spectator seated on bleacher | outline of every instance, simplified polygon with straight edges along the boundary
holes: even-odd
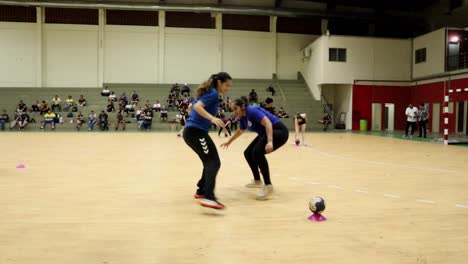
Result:
[[[64,109],[66,111],[67,111],[72,108],[74,104],[74,100],[73,100],[71,95],[69,95],[66,100],[65,102]]]
[[[55,122],[56,114],[52,112],[50,110],[43,116],[44,118],[44,119],[41,123],[41,125],[40,129],[44,129],[47,124],[51,124],[52,131],[53,130],[55,129]]]
[[[271,92],[272,96],[275,96],[276,91],[275,90],[272,84],[270,84],[269,87],[266,88],[266,92]]]
[[[158,112],[160,112],[161,108],[161,105],[158,99],[157,101],[156,99],[155,104],[153,104],[153,111]]]
[[[164,106],[162,106],[160,113],[160,119],[163,120],[167,121],[168,115],[168,111],[166,107]]]
[[[266,98],[265,102],[261,104],[261,107],[268,111],[269,112],[274,115],[276,115],[275,110],[275,108],[273,106],[273,99],[269,97],[267,98]]]
[[[55,111],[55,108],[58,108],[59,113],[61,110],[61,99],[57,96],[59,95],[55,95],[53,99],[52,100],[52,106],[51,110],[54,111]],[[43,110],[43,112],[47,112],[47,110]],[[44,104],[44,101],[43,102]],[[42,116],[42,113],[41,114]]]
[[[55,116],[54,120],[55,124],[63,124],[63,120],[62,116],[58,113],[54,113],[55,115]]]
[[[226,98],[225,106],[224,108],[226,112],[232,112],[231,109],[231,103],[232,101],[229,96]]]
[[[176,98],[175,95],[171,94],[168,96],[167,103],[167,109],[171,108],[171,111],[174,111]]]
[[[22,100],[20,100],[17,106],[18,111],[21,112],[27,112],[27,107]]]
[[[115,110],[114,104],[112,100],[109,99],[108,102],[106,109],[107,112],[114,112]]]
[[[103,110],[102,110],[98,118],[98,125],[101,130],[101,131],[108,130],[109,130],[109,122],[107,113]]]
[[[135,106],[138,105],[139,101],[140,101],[139,96],[136,91],[133,91],[133,93],[131,97],[130,103]]]
[[[39,100],[36,100],[34,104],[32,104],[31,109],[32,112],[41,112],[42,105]]]
[[[42,105],[40,110],[40,114],[41,116],[46,113],[50,110],[51,110],[50,106],[49,105],[46,101],[42,101]]]
[[[150,100],[146,100],[144,107],[146,109],[152,109],[152,107],[149,101]]]
[[[84,118],[82,113],[81,112],[80,110],[77,114],[76,123],[76,129],[79,131],[81,128],[84,121]]]
[[[129,113],[130,112],[134,112],[135,105],[131,104],[129,101],[124,107],[123,110],[127,115],[128,117]],[[122,99],[121,101],[121,105],[125,103]]]
[[[115,130],[117,131],[119,127],[120,124],[122,126],[122,130],[125,130],[126,128],[126,121],[123,116],[123,111],[118,111],[116,117],[116,121]]]
[[[24,130],[28,123],[29,123],[30,119],[29,115],[25,112],[18,112],[17,111],[15,120],[11,122],[10,129],[16,128],[14,127],[18,126],[20,131]]]
[[[182,96],[186,96],[189,97],[190,95],[190,88],[186,82],[182,88],[181,92]]]
[[[259,106],[258,101],[257,103],[257,99],[251,98],[249,98],[248,104],[254,106]]]
[[[148,131],[150,130],[152,125],[153,113],[151,109],[149,108],[144,111],[144,117],[142,125],[142,128],[147,130]]]
[[[1,115],[0,116],[0,126],[2,131],[5,130],[5,123],[6,125],[9,121],[9,117],[6,111],[7,110],[3,110]]]
[[[117,100],[117,98],[114,92],[110,92],[112,93],[109,95],[109,100],[110,100],[114,102],[118,101]]]
[[[278,117],[283,118],[289,118],[289,115],[284,111],[283,107],[280,107],[280,109],[277,114]]]
[[[88,131],[90,131],[94,129],[94,125],[96,124],[97,120],[97,119],[96,115],[94,111],[91,111],[89,115],[88,116]]]
[[[330,115],[328,114],[327,114],[320,120],[318,120],[318,124],[319,123],[324,125],[323,131],[327,131],[328,127],[332,122],[332,119]]]
[[[175,83],[171,88],[170,93],[176,95],[174,96],[178,96],[180,92],[180,89],[178,83]]]
[[[87,102],[86,101],[86,100],[83,95],[80,95],[80,98],[78,100],[78,105],[81,107],[85,106]]]
[[[101,96],[105,96],[106,97],[110,96],[111,92],[110,94],[110,91],[106,85],[101,92]]]
[[[119,98],[119,100],[121,100],[125,101],[126,105],[128,102],[128,100],[125,92],[123,92]]]
[[[253,88],[249,94],[249,102],[253,102],[258,103],[258,96],[254,89]]]

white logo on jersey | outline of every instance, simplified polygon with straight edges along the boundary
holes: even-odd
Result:
[[[248,121],[247,125],[249,126],[247,127],[251,127],[252,125],[251,121]]]

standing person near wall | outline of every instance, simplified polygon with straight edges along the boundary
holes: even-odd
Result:
[[[273,187],[270,178],[270,173],[268,163],[265,155],[277,150],[287,142],[289,135],[287,127],[281,122],[279,118],[260,107],[248,105],[247,98],[238,98],[232,102],[231,107],[233,114],[239,118],[240,122],[240,128],[236,130],[235,134],[225,143],[220,146],[227,149],[231,143],[247,130],[257,132],[257,136],[244,151],[244,155],[251,169],[254,178],[252,182],[246,185],[246,187],[253,188],[261,188],[256,197],[257,200],[266,200],[270,198],[273,192]],[[260,177],[260,171],[262,175],[265,185],[262,185]]]
[[[424,104],[422,103],[421,102],[418,113],[419,137],[422,137],[424,134],[424,138],[426,138],[427,134],[427,126],[429,115],[427,110]]]
[[[219,127],[224,127],[224,122],[220,119],[215,117],[219,107],[218,95],[226,93],[232,85],[232,78],[227,72],[221,72],[214,74],[206,81],[199,86],[196,91],[198,98],[185,125],[183,136],[185,142],[199,157],[203,164],[203,170],[201,178],[197,183],[198,189],[193,197],[198,198],[202,198],[199,205],[216,209],[224,209],[224,205],[218,201],[214,193],[216,178],[218,172],[221,164],[217,149],[208,133],[211,123],[215,124]]]
[[[405,137],[408,137],[409,128],[411,127],[411,137],[412,137],[416,128],[416,123],[417,119],[418,109],[415,107],[410,103],[406,109],[405,114],[407,117],[407,122],[405,132]]]

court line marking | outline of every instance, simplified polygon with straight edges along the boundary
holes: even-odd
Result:
[[[365,160],[360,160],[348,158],[333,154],[326,153],[319,150],[315,150],[314,151],[321,153],[322,153],[328,156],[332,156],[339,157],[346,159],[356,160],[359,161],[371,163],[378,163],[376,162]],[[397,199],[401,198],[401,196],[393,194],[384,194],[383,196],[387,198]],[[435,204],[437,202],[430,200],[419,199],[415,201],[421,203]],[[397,165],[389,163],[385,165],[390,165],[398,167],[414,168],[418,168],[420,167],[414,167],[401,165]],[[227,162],[235,165],[238,167],[242,167],[241,163],[228,160]],[[302,182],[305,184],[317,185],[321,185],[321,183],[317,182],[310,181],[308,182]],[[343,187],[335,185],[329,185],[326,187],[330,188],[339,189],[343,189]],[[454,206],[460,208],[468,209],[468,205],[458,204]],[[364,193],[368,194],[368,191],[359,189],[354,190],[354,192],[360,193]],[[290,179],[297,181],[301,181],[296,177],[290,177]],[[452,172],[456,172],[458,173],[462,171],[456,171],[442,170],[441,171]],[[428,169],[430,170],[437,170],[439,169]],[[312,150],[313,150],[311,147],[309,147],[311,151]],[[429,168],[420,168],[422,169],[427,169]],[[381,163],[384,164],[386,163]]]
[[[464,174],[468,174],[468,171],[456,170],[437,169],[433,168],[414,166],[403,165],[385,162],[375,161],[363,159],[357,159],[340,155],[336,154],[329,153],[310,146],[305,146],[305,150],[313,151],[321,154],[325,156],[333,157],[338,158],[367,163],[377,165],[381,165],[397,167],[410,169],[414,169],[430,171],[439,172],[455,173]]]
[[[423,203],[435,204],[435,202],[431,200],[419,199],[417,199],[416,202]]]
[[[355,190],[354,191],[354,192],[359,193],[369,194],[368,193],[368,191],[367,190],[363,190],[357,189]]]

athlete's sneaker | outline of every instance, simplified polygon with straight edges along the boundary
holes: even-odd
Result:
[[[199,201],[201,202],[199,202],[201,206],[207,207],[215,209],[223,209],[226,207],[215,199],[211,200],[211,199],[204,198]]]
[[[250,188],[260,188],[264,185],[263,184],[261,180],[255,181],[257,180],[252,180],[251,182],[245,185],[245,187]]]
[[[195,193],[194,196],[195,200],[196,199],[204,198],[204,195],[202,194]]]
[[[269,185],[264,185],[257,194],[256,199],[259,200],[266,200],[270,199],[273,193],[273,187],[270,183]]]

